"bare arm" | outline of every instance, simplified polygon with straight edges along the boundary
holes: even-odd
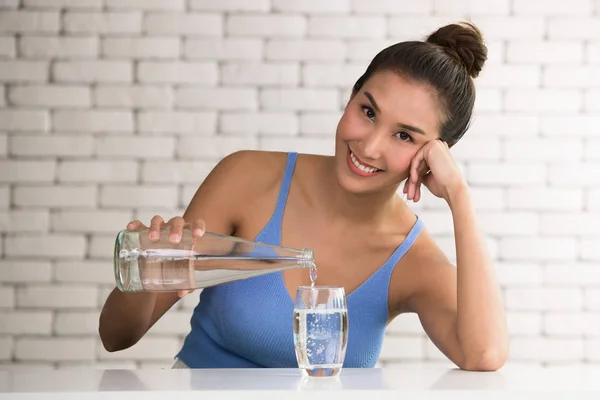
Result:
[[[212,232],[230,235],[234,234],[239,218],[239,199],[243,197],[243,186],[240,181],[248,171],[250,158],[254,156],[239,151],[227,157],[218,164],[204,181],[195,194],[183,216],[183,220],[190,222],[200,219],[204,220],[207,228]],[[106,351],[118,351],[130,347],[139,341],[145,334],[180,298],[176,292],[160,293],[143,292],[135,293],[125,293],[115,288],[106,300],[99,319],[99,334]]]

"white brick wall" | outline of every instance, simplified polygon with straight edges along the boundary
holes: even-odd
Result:
[[[489,59],[479,79],[475,119],[464,140],[452,150],[470,184],[480,222],[505,297],[514,362],[577,363],[600,360],[600,271],[600,33],[597,0],[516,0],[320,0],[12,0],[0,2],[0,318],[0,369],[89,368],[157,368],[169,365],[189,327],[189,317],[198,300],[198,292],[184,298],[134,348],[112,355],[103,350],[97,335],[98,314],[113,284],[111,254],[115,234],[130,219],[180,215],[198,186],[221,157],[240,149],[291,150],[324,154],[333,152],[333,135],[351,86],[378,51],[397,40],[420,39],[442,24],[466,18],[478,24],[488,41]],[[403,315],[390,324],[379,363],[385,366],[422,362],[447,366],[442,355],[426,337],[416,315]],[[453,228],[446,204],[425,191],[423,201],[414,206],[450,259],[455,259]]]

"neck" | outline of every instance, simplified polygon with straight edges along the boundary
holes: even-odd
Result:
[[[389,218],[390,212],[402,202],[399,202],[396,194],[399,184],[378,192],[359,194],[350,193],[344,190],[339,184],[335,175],[334,158],[332,157],[327,159],[322,165],[323,170],[321,173],[322,178],[321,192],[328,199],[325,214],[332,219],[341,219],[355,223],[368,223],[369,225],[383,223]]]

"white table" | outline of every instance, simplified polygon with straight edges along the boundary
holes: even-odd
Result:
[[[339,397],[362,398],[370,400],[393,399],[397,400],[434,399],[475,399],[480,400],[541,398],[546,399],[600,399],[600,366],[541,369],[536,367],[507,367],[495,372],[470,372],[453,369],[419,367],[382,369],[345,369],[339,378],[302,378],[296,369],[246,369],[182,370],[159,369],[153,370],[97,370],[91,369],[26,372],[0,371],[0,400],[58,399],[62,400],[79,399],[91,400],[96,399],[177,399],[211,400],[236,398],[253,399],[294,399],[303,398],[332,400]]]

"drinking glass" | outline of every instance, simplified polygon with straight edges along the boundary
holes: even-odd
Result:
[[[294,334],[295,350],[299,368],[304,377],[337,377],[341,372],[345,356],[348,336],[348,316],[346,299],[344,287],[306,286],[300,286],[297,291],[294,312]]]

